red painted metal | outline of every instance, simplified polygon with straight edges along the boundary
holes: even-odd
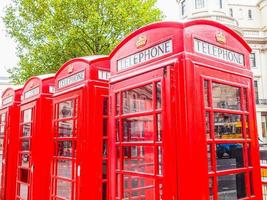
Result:
[[[109,61],[106,56],[89,56],[91,57],[76,58],[69,61],[64,64],[57,73],[55,77],[55,93],[53,97],[53,121],[54,153],[53,157],[51,190],[50,199],[69,199],[73,200],[80,199],[106,199],[107,182],[107,143],[108,139],[107,135],[108,95]]]
[[[198,20],[186,23],[166,22],[151,24],[132,33],[117,46],[111,54],[110,105],[110,194],[111,199],[168,199],[205,200],[209,199],[220,200],[232,194],[231,198],[242,199],[262,199],[259,158],[259,148],[257,136],[253,82],[253,77],[249,64],[250,48],[240,36],[225,26],[215,22],[203,20]],[[232,96],[231,100],[226,98]]]
[[[52,95],[54,88],[54,75],[41,75],[43,76],[31,77],[24,85],[21,97],[20,118],[20,125],[19,146],[17,164],[16,193],[16,199],[31,200],[44,200],[49,198],[50,170],[50,163],[52,155],[52,131],[51,127],[52,109]]]
[[[20,111],[19,110],[20,98],[22,89],[16,89],[8,88],[3,92],[2,99],[2,103],[0,111],[0,128],[1,132],[0,136],[1,152],[2,156],[0,164],[2,168],[1,167],[0,186],[0,199],[2,200],[11,199],[15,199],[16,180],[17,160],[18,141],[19,133],[19,115]]]

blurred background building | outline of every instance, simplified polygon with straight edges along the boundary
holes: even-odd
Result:
[[[2,98],[1,100],[2,93],[7,87],[12,86],[12,84],[9,78],[7,77],[9,76],[4,76],[0,75],[0,104],[2,102]]]
[[[257,124],[260,143],[267,143],[267,0],[250,0],[248,1],[242,0],[177,0],[179,8],[179,19],[182,20],[205,19],[214,20],[228,26],[242,36],[252,49],[251,58],[250,56],[252,70],[254,74],[254,82],[256,103],[257,119]]]

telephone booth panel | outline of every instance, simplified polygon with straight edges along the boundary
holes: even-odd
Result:
[[[81,199],[107,199],[107,160],[107,144],[108,140],[107,127],[108,110],[107,112],[108,99],[109,59],[105,56],[88,56],[90,57],[76,58],[65,63],[56,74],[55,79],[55,92],[53,100],[53,122],[54,152],[52,164],[52,178],[50,199],[68,199],[72,200]]]
[[[18,137],[19,121],[19,106],[21,93],[21,89],[7,88],[3,93],[2,98],[2,102],[0,112],[0,143],[1,147],[0,160],[0,191],[0,199],[14,199],[15,197],[16,160],[17,160]]]
[[[204,20],[183,23],[167,22],[151,24],[132,33],[118,45],[110,55],[111,63],[110,96],[111,100],[110,109],[110,189],[111,199],[172,199],[203,200],[210,199],[214,200],[237,199],[262,199],[260,183],[259,157],[257,135],[255,123],[255,108],[253,84],[253,76],[249,66],[249,55],[251,50],[241,37],[226,27],[218,23]]]
[[[25,84],[22,92],[20,113],[19,144],[17,164],[16,199],[30,200],[37,199],[48,199],[49,194],[50,172],[50,162],[52,155],[51,119],[52,117],[51,101],[52,93],[54,90],[54,75],[44,75],[30,78]]]

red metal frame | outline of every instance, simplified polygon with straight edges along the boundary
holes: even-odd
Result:
[[[39,199],[40,200],[49,198],[50,170],[50,163],[52,155],[52,132],[51,125],[52,111],[51,107],[52,99],[51,99],[54,88],[54,75],[44,75],[30,78],[24,85],[21,97],[20,118],[20,127],[19,144],[17,164],[16,199],[27,200]]]
[[[55,76],[56,83],[55,92],[53,99],[53,107],[54,153],[53,157],[51,190],[50,199],[89,199],[107,199],[107,161],[107,146],[108,136],[107,132],[108,104],[108,89],[109,67],[109,61],[107,57],[103,56],[90,56],[92,57],[76,58],[71,60],[64,64]]]
[[[0,164],[2,169],[0,179],[0,199],[4,200],[7,199],[14,199],[15,197],[16,180],[17,152],[18,147],[19,123],[18,125],[19,117],[19,112],[20,96],[23,89],[16,89],[8,88],[3,92],[2,99],[2,103],[0,111],[0,131],[1,129],[0,139],[3,143],[1,141],[2,147],[2,158]]]
[[[259,159],[259,152],[256,125],[253,78],[249,63],[250,48],[241,37],[227,27],[215,22],[203,20],[197,20],[191,22],[183,23],[165,22],[152,24],[138,30],[131,34],[118,45],[111,54],[110,107],[110,187],[111,199],[185,199],[189,200],[202,199],[210,199],[219,200],[223,198],[250,199],[262,199]],[[129,108],[133,102],[143,101],[137,96],[143,96],[148,91],[139,88],[151,83],[150,96],[147,101],[152,102],[152,106],[128,113],[122,111]],[[126,146],[149,146],[154,148],[153,153],[141,154],[134,149],[122,150]],[[156,81],[161,81],[161,110],[156,107],[156,96],[155,85]],[[162,144],[157,141],[157,127],[156,114],[161,112]],[[136,138],[132,140],[128,139],[138,134],[138,129],[143,130],[143,134],[151,134],[153,139]],[[145,120],[154,125],[149,130],[144,122],[145,116],[153,117]],[[136,125],[130,125],[124,122],[125,119],[136,120]],[[162,156],[157,155],[156,146],[162,146]],[[147,166],[154,166],[154,171],[146,171]],[[158,175],[157,168],[162,167],[162,175]],[[214,181],[209,193],[210,184],[209,179]],[[207,80],[207,89],[203,88]],[[210,126],[207,131],[205,123]],[[144,178],[139,186],[140,178]],[[207,99],[210,104],[205,106]],[[208,96],[205,100],[205,91]],[[132,92],[136,94],[129,97]],[[206,112],[210,114],[206,118]],[[150,159],[148,164],[146,159]],[[209,134],[205,133],[209,130]],[[210,150],[206,148],[210,146]]]

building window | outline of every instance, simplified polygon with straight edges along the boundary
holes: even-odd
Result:
[[[185,15],[186,3],[186,1],[185,0],[181,2],[181,12],[182,16]]]
[[[248,19],[252,19],[252,10],[249,9],[248,12]]]
[[[256,79],[254,82],[255,98],[256,104],[259,104],[259,100],[258,87],[258,82]]]
[[[251,67],[256,67],[256,58],[255,53],[251,53],[250,56],[250,63]]]
[[[204,8],[204,0],[195,0],[195,8],[198,9]]]
[[[223,0],[218,0],[218,4],[220,9],[224,8],[223,7]]]
[[[229,12],[230,16],[233,17],[233,9],[231,8],[230,7]]]

